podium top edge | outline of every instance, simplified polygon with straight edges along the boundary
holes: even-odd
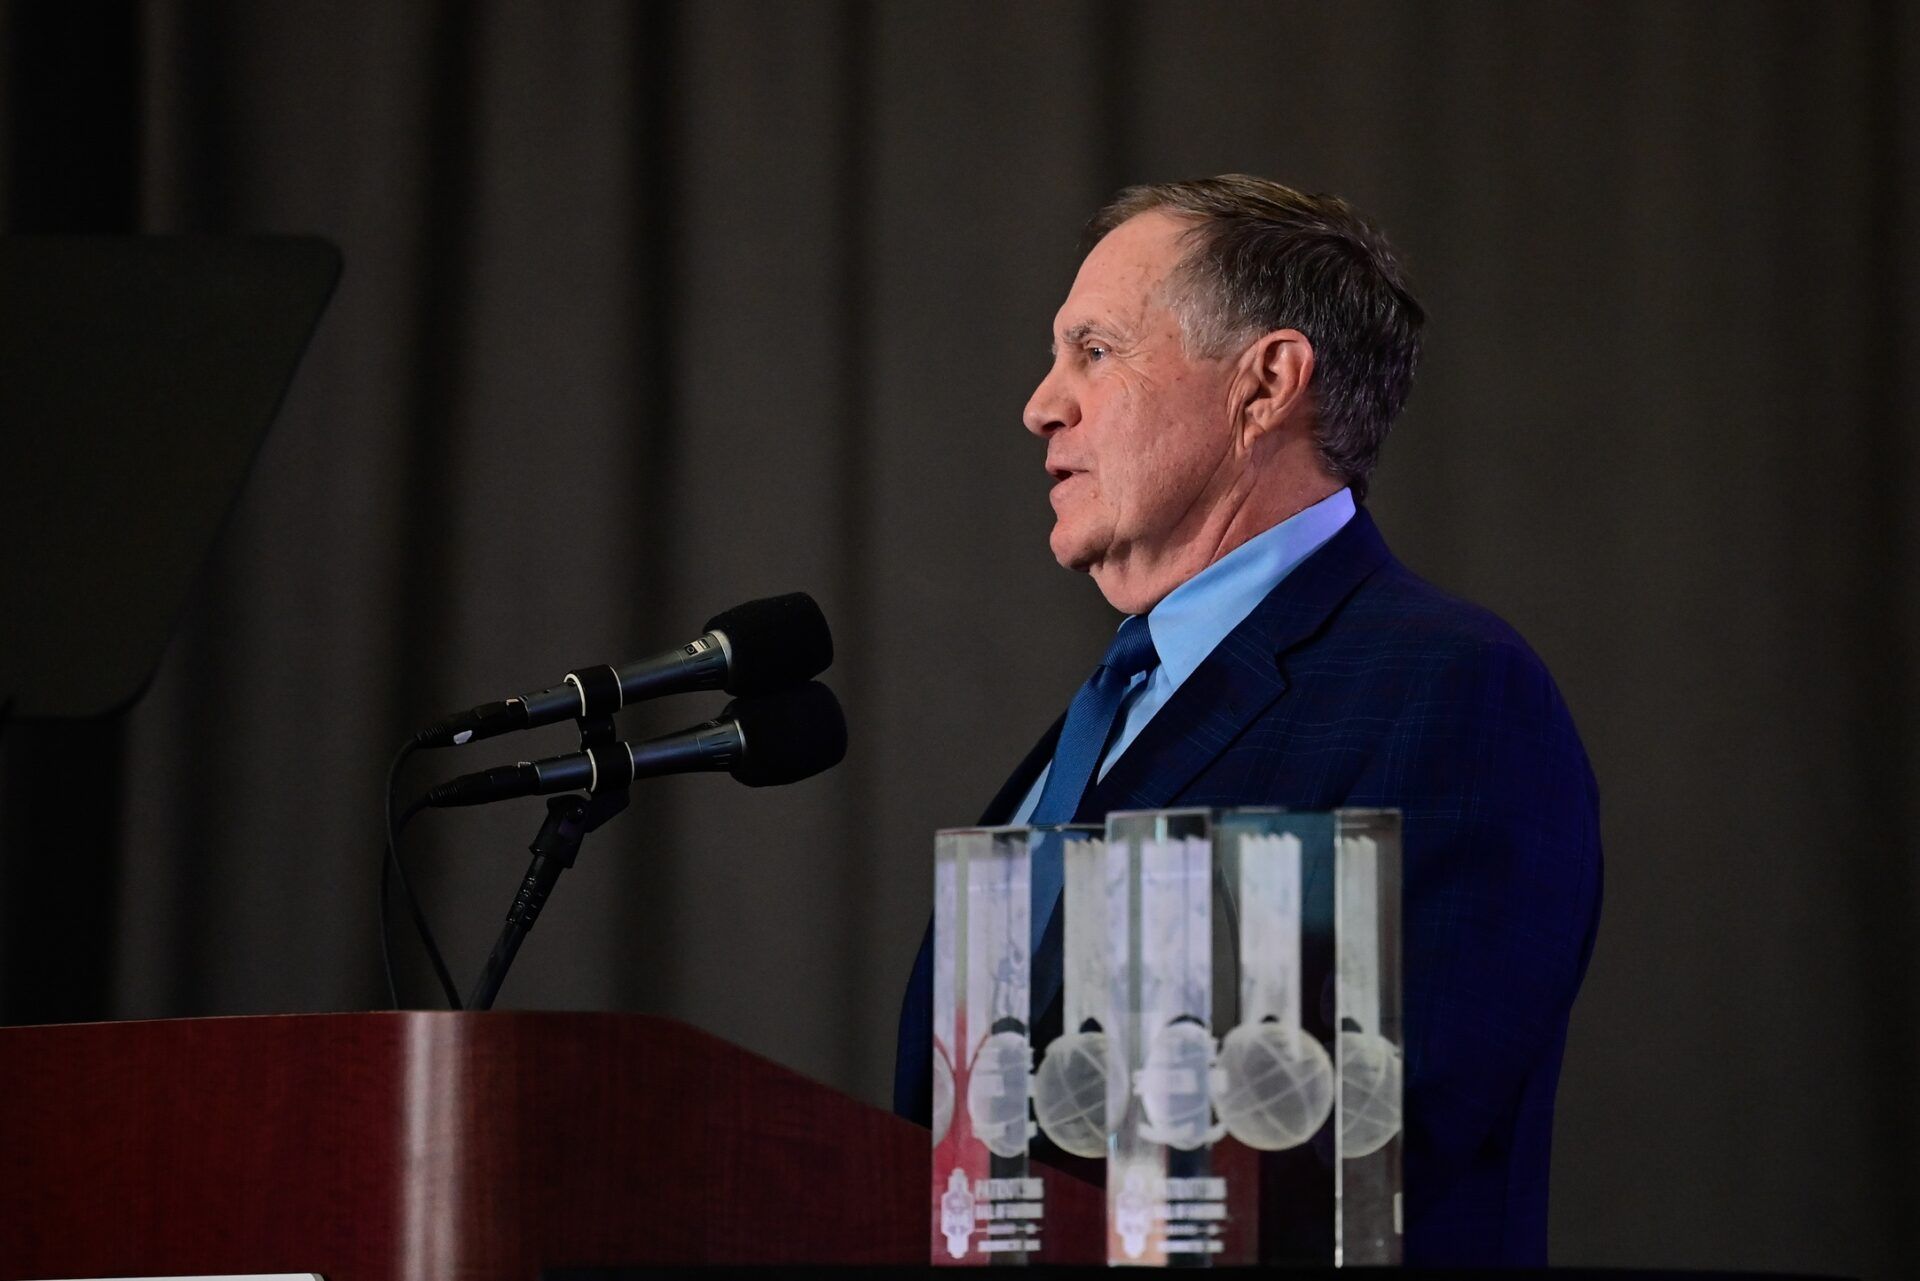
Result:
[[[712,1035],[685,1021],[661,1015],[627,1011],[508,1009],[481,1011],[423,1010],[311,1011],[134,1019],[111,1019],[64,1023],[25,1024],[0,1026],[0,1037],[8,1033],[54,1029],[72,1030],[112,1028],[181,1028],[197,1026],[335,1024],[434,1021],[486,1021],[498,1024],[514,1021],[555,1020],[581,1023],[612,1021],[670,1027],[704,1035]]]

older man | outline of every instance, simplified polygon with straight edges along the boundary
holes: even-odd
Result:
[[[1404,811],[1404,1020],[1406,1032],[1406,1257],[1413,1264],[1544,1263],[1551,1113],[1571,1006],[1594,943],[1601,879],[1596,786],[1572,722],[1546,669],[1514,630],[1484,610],[1438,591],[1397,562],[1362,504],[1381,445],[1411,386],[1423,317],[1387,240],[1342,201],[1238,175],[1125,189],[1089,226],[1094,242],[1054,323],[1053,364],[1025,409],[1025,427],[1046,445],[1057,560],[1089,574],[1124,619],[1101,665],[987,809],[984,823],[1098,821],[1110,810],[1208,805],[1391,806]],[[923,945],[903,1010],[895,1109],[925,1124],[929,1103],[930,956]]]

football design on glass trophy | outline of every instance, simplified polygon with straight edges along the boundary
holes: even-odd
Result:
[[[1317,1133],[1332,1111],[1335,1075],[1327,1052],[1313,1036],[1300,1029],[1275,1021],[1239,1024],[1223,1039],[1215,1104],[1226,1130],[1248,1147],[1278,1152],[1301,1144]]]
[[[1047,1045],[1032,1085],[1037,1125],[1060,1150],[1090,1160],[1107,1155],[1107,1039],[1100,1020],[1110,1016],[1106,1006],[1109,977],[1106,952],[1107,875],[1104,841],[1086,838],[1061,841],[1063,914],[1062,1002],[1064,1034]]]
[[[1212,1120],[1212,1100],[1215,1090],[1214,1041],[1206,1027],[1191,1016],[1182,1016],[1155,1032],[1149,1042],[1145,1065],[1136,1071],[1134,1084],[1145,1114],[1138,1131],[1140,1138],[1188,1152],[1217,1141],[1227,1131]]]
[[[1239,1141],[1258,1150],[1278,1151],[1297,1146],[1317,1133],[1330,1116],[1335,1096],[1333,1063],[1319,1040],[1303,1029],[1301,1019],[1301,894],[1302,844],[1297,835],[1245,835],[1239,844],[1239,887],[1242,1021],[1224,1037],[1217,1077],[1216,1105],[1226,1129]]]
[[[1034,1079],[1033,1091],[1037,1123],[1050,1140],[1065,1152],[1092,1160],[1106,1155],[1107,1040],[1101,1031],[1084,1031],[1059,1036],[1048,1046]]]
[[[1024,1157],[1034,1127],[1029,1118],[1028,1078],[1031,1052],[1025,1030],[1014,1020],[1006,1019],[996,1024],[996,1030],[982,1043],[971,1068],[967,1090],[967,1110],[974,1135],[997,1157]]]
[[[1377,912],[1367,909],[1379,901],[1379,846],[1369,835],[1341,835],[1336,874],[1337,914],[1346,926],[1338,936],[1337,1009],[1342,1030],[1337,1039],[1341,1081],[1341,1150],[1344,1158],[1362,1158],[1378,1152],[1401,1131],[1402,1068],[1401,1049],[1381,1034],[1380,938]]]
[[[1384,1037],[1364,1032],[1342,1031],[1338,1038],[1342,1064],[1342,1154],[1351,1158],[1369,1156],[1383,1148],[1401,1129],[1402,1060],[1400,1050]]]

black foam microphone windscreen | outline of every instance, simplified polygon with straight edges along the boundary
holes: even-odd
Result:
[[[773,694],[736,700],[727,706],[720,719],[737,723],[742,740],[742,752],[729,771],[736,780],[754,787],[790,784],[832,767],[844,758],[847,743],[846,724],[840,704],[830,689],[815,681]]]
[[[814,677],[831,665],[834,653],[829,627],[816,602],[806,593],[798,592],[747,602],[727,610],[707,621],[706,631],[724,634],[731,657],[724,689],[731,694],[754,695],[775,692]]]

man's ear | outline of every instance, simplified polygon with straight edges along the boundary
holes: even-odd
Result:
[[[1244,353],[1239,374],[1243,426],[1248,442],[1304,420],[1310,402],[1308,391],[1316,359],[1310,340],[1297,329],[1279,329],[1259,337]]]

